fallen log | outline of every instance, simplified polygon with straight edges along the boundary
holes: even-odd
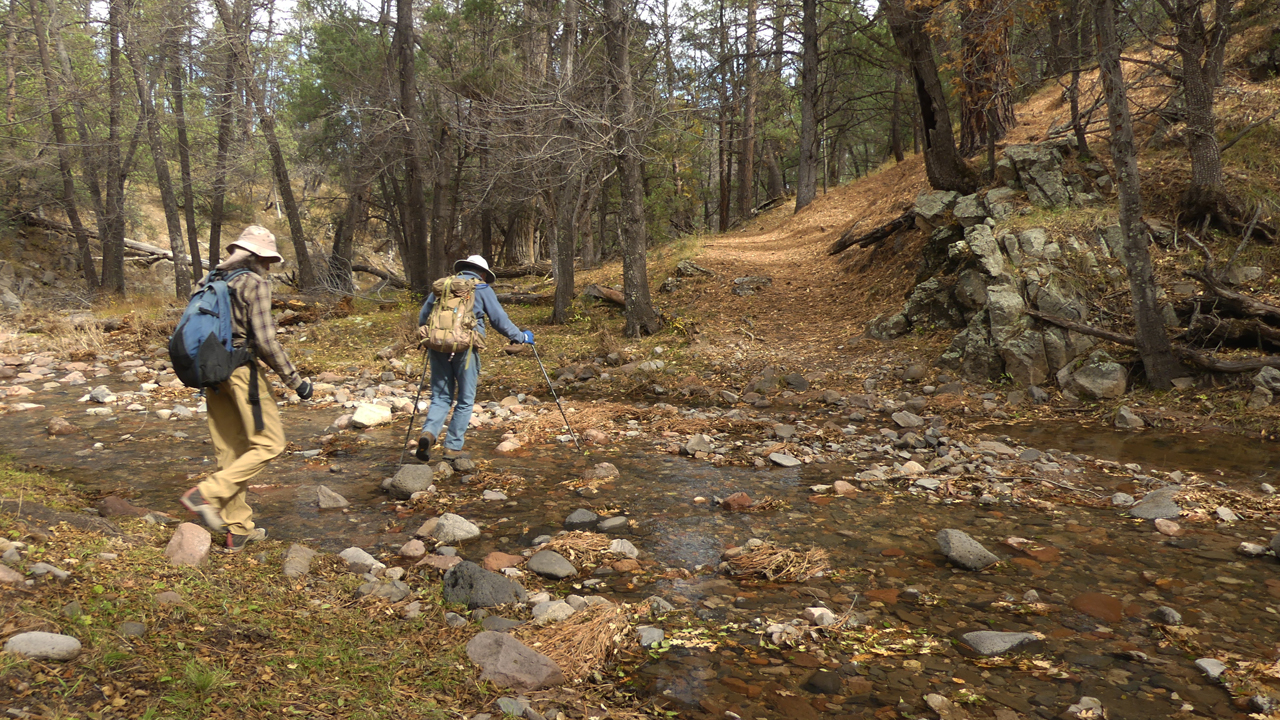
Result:
[[[536,304],[552,300],[554,295],[523,292],[510,292],[506,293],[497,293],[496,296],[501,303]]]
[[[551,274],[551,265],[548,263],[534,263],[516,266],[494,267],[492,271],[496,278],[512,278],[529,276],[534,275],[547,275]]]
[[[1237,318],[1224,318],[1213,315],[1201,315],[1195,317],[1187,329],[1178,338],[1200,346],[1225,346],[1250,349],[1280,350],[1280,330],[1269,325],[1256,318],[1241,319]]]
[[[19,217],[28,225],[48,231],[70,236],[74,234],[70,225],[29,213],[22,213]],[[125,238],[123,242],[125,249],[130,250],[157,259],[174,260],[172,251],[146,243]],[[85,227],[85,232],[88,237],[94,240],[99,240],[99,233],[95,230]],[[203,267],[207,269],[211,268],[210,261],[202,260]]]
[[[1239,314],[1249,317],[1260,317],[1280,321],[1280,307],[1266,303],[1239,292],[1226,287],[1222,282],[1207,272],[1191,270],[1184,271],[1184,275],[1198,281],[1216,296],[1224,300],[1229,309]]]
[[[865,234],[854,237],[853,232],[861,221],[855,221],[828,250],[828,255],[836,255],[855,245],[865,249],[892,236],[898,232],[914,225],[915,215],[914,209],[909,209],[896,218],[877,227]]]
[[[367,265],[359,264],[352,264],[351,268],[353,272],[361,272],[373,275],[382,279],[389,285],[398,289],[408,289],[408,283],[404,280],[393,274]]]
[[[583,294],[592,297],[621,306],[625,307],[625,298],[621,292],[595,284],[591,284],[584,289]]]
[[[1238,373],[1255,371],[1267,367],[1280,368],[1280,356],[1270,355],[1238,361],[1220,360],[1212,356],[1185,347],[1173,346],[1172,350],[1183,363],[1208,371]],[[1102,329],[1033,310],[1028,310],[1027,314],[1033,317],[1060,327],[1083,334],[1108,340],[1114,343],[1136,348],[1136,341],[1130,336]]]

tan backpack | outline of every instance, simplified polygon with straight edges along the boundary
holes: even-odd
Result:
[[[479,332],[474,310],[476,289],[480,281],[455,275],[439,279],[432,285],[436,300],[427,321],[424,343],[429,349],[449,353],[464,351],[471,348],[482,350],[485,346],[483,335]]]

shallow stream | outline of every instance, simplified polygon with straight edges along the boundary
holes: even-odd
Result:
[[[581,455],[566,445],[531,446],[510,457],[494,458],[482,484],[458,476],[439,482],[441,509],[475,520],[486,532],[458,550],[477,563],[494,549],[517,553],[539,534],[558,532],[567,514],[580,507],[633,520],[627,534],[643,553],[644,573],[600,574],[594,587],[562,583],[559,594],[591,591],[630,602],[658,594],[721,631],[671,648],[644,666],[634,682],[690,717],[863,717],[885,707],[924,713],[921,697],[965,685],[987,698],[971,710],[979,718],[1003,708],[1026,716],[1054,717],[1083,694],[1100,698],[1115,718],[1165,718],[1181,710],[1203,718],[1235,716],[1229,696],[1192,666],[1187,652],[1271,659],[1277,654],[1277,573],[1274,559],[1246,560],[1234,552],[1241,539],[1265,543],[1271,531],[1260,520],[1191,530],[1179,538],[1165,537],[1098,501],[1038,511],[1022,505],[959,502],[896,481],[847,496],[815,495],[809,487],[852,476],[866,467],[837,463],[804,465],[796,469],[723,467],[654,450],[654,438],[638,438]],[[378,487],[398,466],[406,421],[319,443],[339,409],[287,407],[282,410],[290,449],[261,475],[249,501],[272,538],[335,552],[354,544],[374,552],[401,545],[432,512],[401,512]],[[181,515],[177,496],[213,464],[205,420],[160,420],[152,411],[86,416],[82,387],[40,393],[45,409],[3,416],[0,450],[83,484],[91,494],[127,496],[139,506]],[[1126,433],[1069,426],[997,426],[990,430],[1024,445],[1142,465],[1143,469],[1183,470],[1252,490],[1272,473],[1271,446],[1236,437]],[[723,550],[751,539],[826,548],[835,571],[799,585],[730,578],[717,570]],[[760,640],[764,624],[790,621],[817,603],[867,622],[862,640],[823,654],[812,647],[773,648]],[[925,654],[910,643],[980,629],[1041,632],[1046,665],[1000,661],[973,662],[944,641]],[[963,528],[1008,562],[979,574],[954,569],[939,553],[933,538],[943,528]],[[588,500],[567,483],[601,460],[615,464],[622,475]],[[1196,631],[1175,645],[1147,619],[1158,606],[1174,607]],[[779,501],[777,509],[759,513],[727,513],[708,500],[738,492]],[[1119,615],[1108,622],[1078,609],[1075,601],[1091,592],[1116,598]],[[352,502],[344,511],[319,511],[315,488],[323,483]],[[1031,538],[1053,551],[1029,558],[1002,543],[1008,537]],[[62,415],[84,430],[79,434],[51,439],[45,431],[51,417]],[[1081,463],[1077,484],[1112,489],[1116,481]],[[492,430],[469,433],[468,445],[480,458],[499,442]],[[819,669],[838,673],[837,690],[819,693],[812,684]],[[509,501],[485,502],[479,496],[487,486],[507,493]]]

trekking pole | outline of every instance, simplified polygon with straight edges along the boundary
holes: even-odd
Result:
[[[536,344],[530,343],[537,361],[547,383],[550,391],[561,413],[567,428],[578,450],[583,451],[574,432],[568,421],[566,413],[557,396],[548,375],[537,351]]]
[[[410,419],[406,432],[406,436],[405,440],[402,444],[402,451],[399,463],[399,467],[403,467],[405,453],[407,449],[407,444],[411,435],[423,385],[429,365],[427,358],[428,350],[424,345],[422,358],[423,366],[422,374],[419,381],[417,392],[415,396]]]

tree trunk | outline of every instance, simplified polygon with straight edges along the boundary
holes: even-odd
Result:
[[[901,96],[900,92],[901,76],[895,71],[890,121],[890,150],[895,161],[899,163],[903,162],[905,158],[901,134]]]
[[[317,287],[317,279],[308,249],[297,203],[294,196],[288,168],[276,132],[275,116],[267,104],[261,83],[254,77],[253,66],[249,53],[247,28],[234,26],[225,0],[214,0],[218,14],[225,28],[236,28],[229,33],[231,48],[236,57],[244,79],[244,86],[257,115],[272,163],[274,176],[286,214],[298,269],[298,283],[304,289]]]
[[[1122,45],[1116,30],[1117,7],[1114,0],[1095,0],[1095,19],[1101,80],[1108,108],[1111,154],[1117,176],[1116,185],[1119,197],[1119,221],[1124,237],[1126,261],[1136,330],[1135,338],[1149,384],[1158,389],[1171,388],[1173,379],[1182,375],[1182,369],[1173,351],[1162,319],[1156,294],[1156,286],[1145,233],[1141,221],[1142,204],[1132,121],[1120,59]]]
[[[979,151],[988,143],[1002,138],[1015,123],[1008,27],[1012,11],[1008,4],[1000,0],[980,0],[972,4],[961,20],[961,138],[959,151],[962,156],[969,156]]]
[[[235,65],[233,55],[226,50],[219,67],[222,75],[217,79],[215,109],[218,115],[217,147],[212,188],[208,249],[209,256],[215,265],[220,257],[221,247],[221,235],[224,217],[227,188],[228,162],[234,122],[234,112],[232,98],[235,91]],[[224,32],[230,31],[224,27]]]
[[[964,194],[972,193],[977,187],[976,179],[957,151],[946,97],[938,72],[931,41],[925,27],[929,19],[929,12],[907,8],[904,0],[887,0],[884,4],[889,26],[897,47],[910,64],[913,84],[920,111],[919,117],[926,171],[930,185],[935,189],[955,191]]]
[[[72,228],[88,292],[96,294],[99,288],[89,244],[89,238],[82,223],[77,207],[70,154],[70,150],[61,113],[61,101],[58,95],[59,82],[54,78],[44,12],[37,2],[32,2],[33,24],[49,108],[49,114],[57,148],[58,165],[62,183],[62,197],[63,207]]]
[[[1187,221],[1193,224],[1203,218],[1214,218],[1223,229],[1235,230],[1233,221],[1239,213],[1223,182],[1220,146],[1216,131],[1214,114],[1215,92],[1220,82],[1225,46],[1230,37],[1233,0],[1160,0],[1173,25],[1177,50],[1182,62],[1181,84],[1186,110],[1186,141],[1191,163],[1191,181],[1182,199]],[[1203,16],[1203,7],[1211,1],[1214,5],[1211,25]]]
[[[818,63],[817,0],[802,0],[802,22],[801,89],[800,108],[801,120],[799,140],[799,160],[797,172],[797,191],[795,211],[799,212],[815,199],[818,169],[816,104],[817,100]]]
[[[105,149],[105,158],[107,186],[103,195],[107,216],[105,224],[108,231],[101,239],[103,254],[101,284],[103,291],[123,296],[125,292],[124,265],[125,194],[124,187],[127,173],[125,165],[131,165],[131,160],[122,159],[120,125],[122,121],[123,79],[121,67],[120,35],[124,17],[123,0],[108,0],[108,33],[109,37],[108,64],[108,137]]]
[[[757,85],[757,0],[747,0],[747,12],[744,62],[746,66],[744,76],[743,121],[740,153],[739,158],[739,200],[740,216],[745,219],[752,217],[754,206],[754,195]]]
[[[630,14],[624,13],[620,0],[602,0],[605,19],[605,36],[610,78],[614,91],[610,104],[614,130],[615,155],[618,168],[621,193],[623,282],[625,302],[625,335],[632,337],[655,333],[661,326],[661,322],[653,308],[649,289],[646,264],[646,231],[642,163],[641,156],[644,138],[640,136],[630,60]]]
[[[1070,82],[1067,90],[1071,115],[1071,121],[1077,144],[1077,153],[1081,156],[1088,156],[1089,150],[1085,122],[1081,116],[1079,104],[1080,90],[1080,79],[1082,71],[1084,38],[1088,37],[1085,26],[1084,18],[1086,14],[1078,3],[1068,2],[1068,47],[1070,67]]]
[[[191,295],[191,269],[187,267],[188,261],[179,212],[160,131],[159,122],[152,98],[152,90],[147,81],[148,75],[137,45],[137,39],[131,22],[125,25],[124,42],[125,54],[132,68],[140,111],[145,123],[168,233],[170,249],[173,255],[176,297],[182,301]]]
[[[405,171],[404,196],[400,208],[407,252],[402,257],[406,278],[413,292],[424,296],[428,294],[436,272],[432,262],[425,205],[425,173],[418,150],[418,105],[412,0],[396,0],[396,22],[393,41],[397,58],[398,88],[398,108],[403,126],[400,130],[402,150]]]
[[[552,324],[565,324],[569,322],[571,306],[575,294],[574,261],[576,238],[578,200],[582,187],[582,178],[579,173],[569,172],[558,198],[556,219],[553,264],[555,268],[555,278],[556,284],[552,320]]]
[[[17,30],[16,20],[18,9],[18,0],[10,0],[6,25],[6,91],[7,99],[6,122],[13,123],[16,116],[17,93],[16,86]]]
[[[352,264],[355,229],[359,226],[366,211],[367,186],[361,181],[357,180],[348,190],[348,200],[344,213],[339,219],[335,226],[332,250],[328,261],[330,281],[328,284],[331,290],[349,294],[354,292],[353,268]]]
[[[177,133],[181,182],[182,186],[184,218],[186,224],[188,247],[191,263],[193,281],[198,281],[203,275],[200,249],[195,218],[194,197],[191,172],[190,153],[182,80],[182,67],[175,52],[169,70]]]

